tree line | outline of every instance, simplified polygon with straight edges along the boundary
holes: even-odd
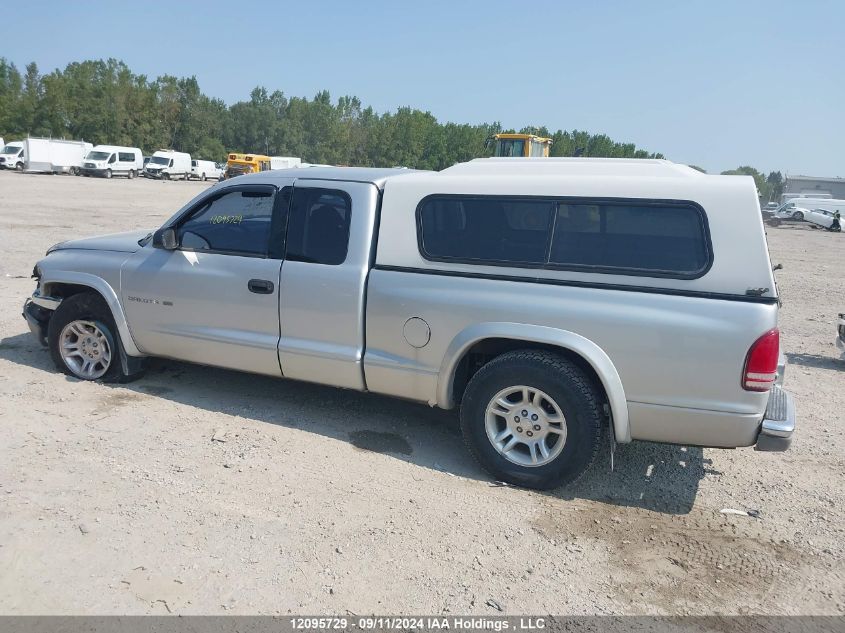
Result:
[[[429,112],[406,106],[380,114],[353,95],[333,100],[328,91],[321,91],[313,98],[289,97],[279,90],[269,92],[264,86],[253,89],[248,99],[227,106],[222,100],[204,95],[195,77],[179,78],[167,74],[153,79],[132,72],[124,62],[113,59],[76,62],[42,75],[34,62],[27,65],[22,73],[13,63],[0,56],[0,136],[9,139],[31,136],[80,139],[99,144],[138,146],[147,154],[161,148],[171,148],[204,159],[223,161],[229,151],[298,156],[307,162],[359,166],[400,166],[437,170],[477,157],[491,155],[484,141],[493,134],[506,131],[499,122],[475,124],[440,122]],[[570,156],[640,158],[665,158],[660,154],[637,148],[635,144],[614,141],[606,135],[577,130],[553,132],[544,126],[523,128],[518,131],[552,138],[551,156]],[[784,188],[780,171],[765,175],[749,166],[722,173],[752,175],[764,200],[777,199]]]
[[[5,58],[0,58],[0,134],[8,139],[27,135],[85,140],[93,143],[138,146],[148,153],[160,148],[173,148],[203,159],[222,160],[229,151],[299,156],[308,162],[362,166],[402,166],[435,170],[490,153],[484,142],[493,133],[507,131],[498,122],[474,124],[440,122],[429,112],[406,106],[380,114],[354,96],[343,96],[334,101],[326,90],[309,99],[256,87],[247,100],[228,105],[203,93],[195,77],[183,78],[165,75],[152,79],[132,72],[126,64],[115,59],[74,62],[44,75],[33,62],[21,72]],[[619,143],[604,135],[575,130],[550,132],[546,126],[519,130],[553,138],[552,155],[655,158],[663,155],[637,148],[633,143]]]

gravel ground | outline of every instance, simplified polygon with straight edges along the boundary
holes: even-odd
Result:
[[[768,230],[782,297],[782,338],[790,363],[785,384],[798,400],[799,426],[791,451],[779,454],[677,447],[640,443],[619,447],[614,473],[605,454],[576,486],[546,494],[496,486],[474,466],[464,449],[453,414],[402,401],[168,361],[155,362],[145,379],[122,387],[79,382],[58,373],[26,328],[19,309],[32,290],[31,267],[52,243],[73,237],[155,226],[207,185],[198,183],[107,180],[0,173],[0,614],[432,613],[692,614],[845,614],[845,434],[845,366],[834,345],[834,316],[845,309],[841,264],[845,235],[789,226]],[[723,508],[760,511],[760,518],[721,514]]]

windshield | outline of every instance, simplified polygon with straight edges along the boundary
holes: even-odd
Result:
[[[21,150],[22,148],[19,146],[11,145],[7,145],[3,148],[2,153],[5,154],[15,154]]]
[[[495,156],[500,157],[523,157],[524,153],[525,141],[521,139],[501,139],[497,141],[495,152]]]
[[[163,165],[168,165],[170,159],[166,157],[157,156],[153,156],[149,161],[150,164]]]
[[[111,152],[95,151],[90,151],[86,158],[88,160],[95,160],[100,161],[108,159],[111,155]]]

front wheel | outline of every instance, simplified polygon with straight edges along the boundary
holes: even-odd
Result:
[[[18,162],[15,167],[16,171],[22,172],[24,168],[24,164],[22,162]]]
[[[207,179],[206,175],[204,172],[201,177],[201,179],[204,183]]]
[[[804,216],[803,212],[799,211],[797,211],[792,214],[792,219],[797,220],[803,220]]]
[[[110,179],[111,179],[113,174],[111,169],[107,169],[105,172],[105,178]]]
[[[132,374],[125,370],[121,357],[122,351],[120,337],[110,310],[104,299],[95,292],[83,292],[63,300],[50,319],[48,327],[48,343],[51,355],[58,369],[81,380],[111,382],[126,382],[140,376],[140,372]]]
[[[504,354],[487,363],[473,376],[464,393],[460,411],[462,433],[470,451],[478,463],[496,479],[521,486],[540,489],[549,489],[573,482],[584,473],[594,460],[598,450],[604,416],[601,393],[590,378],[574,363],[560,355],[540,350],[521,350]]]

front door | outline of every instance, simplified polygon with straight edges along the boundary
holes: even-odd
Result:
[[[277,352],[279,336],[279,286],[287,208],[291,186],[233,185],[211,193],[199,201],[170,225],[176,228],[178,248],[174,251],[146,246],[132,256],[122,269],[121,296],[133,338],[140,349],[147,354],[277,376],[281,374]]]

